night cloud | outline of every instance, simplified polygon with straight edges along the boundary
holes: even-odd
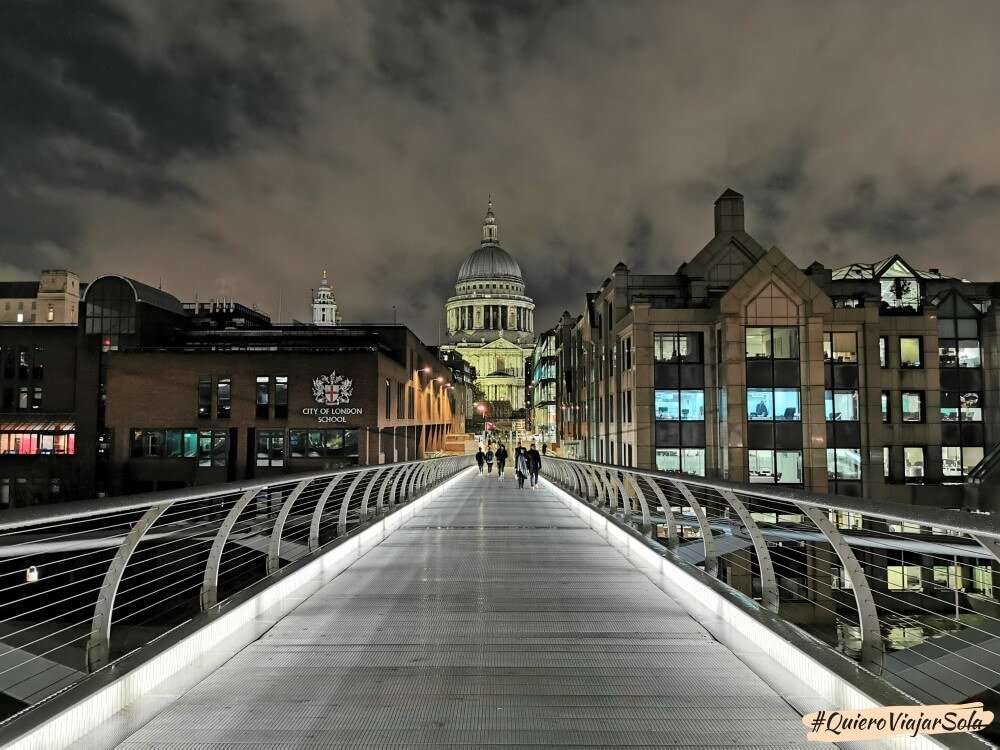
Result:
[[[799,264],[870,261],[898,251],[918,266],[940,266],[943,249],[956,276],[995,276],[993,239],[1000,231],[1000,96],[1000,7],[993,3],[765,4],[629,2],[332,2],[325,0],[194,2],[17,0],[0,8],[0,270],[26,278],[53,264],[69,265],[86,278],[117,271],[163,286],[183,298],[232,295],[287,318],[305,318],[309,291],[327,267],[347,320],[388,321],[395,303],[400,317],[432,343],[458,266],[477,243],[487,194],[493,192],[503,243],[522,265],[540,326],[554,323],[561,310],[581,311],[584,296],[622,260],[645,272],[672,273],[711,238],[713,199],[728,185],[746,194],[749,230],[766,246],[776,243]]]

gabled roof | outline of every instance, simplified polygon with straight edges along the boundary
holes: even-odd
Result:
[[[900,256],[896,254],[870,264],[856,263],[832,270],[832,280],[875,280],[884,277],[909,277],[927,279],[943,279],[954,278],[945,276],[936,271],[926,271],[917,269]]]

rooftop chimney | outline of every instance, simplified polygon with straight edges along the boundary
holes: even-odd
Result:
[[[744,217],[743,195],[729,188],[715,201],[714,215],[715,219],[715,234],[718,235],[723,233],[741,231],[745,230]]]

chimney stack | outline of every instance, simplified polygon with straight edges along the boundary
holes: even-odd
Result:
[[[715,201],[714,213],[715,219],[715,235],[731,232],[744,231],[745,227],[744,220],[744,214],[743,195],[729,188]]]

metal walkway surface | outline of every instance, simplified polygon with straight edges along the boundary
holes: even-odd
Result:
[[[119,746],[131,750],[150,748],[286,748],[499,746],[652,747],[823,747],[807,741],[797,712],[655,585],[574,516],[547,486],[519,491],[514,482],[469,473],[449,484],[409,522],[298,607],[263,636],[187,692]]]

